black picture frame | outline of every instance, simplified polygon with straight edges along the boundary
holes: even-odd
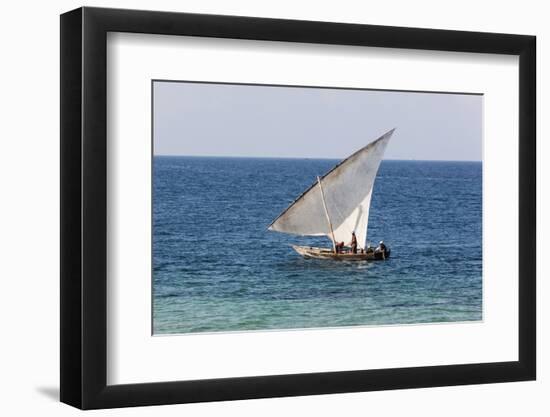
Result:
[[[83,7],[61,15],[61,304],[60,312],[61,328],[61,401],[82,409],[89,409],[321,394],[532,380],[536,378],[536,109],[536,38],[532,36],[273,19]],[[519,361],[505,362],[298,374],[119,385],[107,386],[107,304],[106,266],[107,248],[107,181],[106,40],[108,32],[122,32],[328,44],[517,55],[519,62]]]

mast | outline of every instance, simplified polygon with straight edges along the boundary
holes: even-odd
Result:
[[[328,211],[326,205],[324,193],[320,178],[321,177],[317,176],[318,183],[320,188],[323,205],[328,224],[330,229],[333,248],[334,253],[336,253],[336,246],[333,228]]]

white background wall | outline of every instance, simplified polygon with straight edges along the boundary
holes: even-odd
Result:
[[[2,285],[0,295],[0,320],[2,335],[0,346],[0,415],[74,415],[78,411],[57,402],[58,393],[59,229],[59,14],[82,5],[79,1],[64,0],[55,2],[22,1],[2,4],[1,41],[0,133],[2,144],[0,156],[0,184],[2,191],[0,210],[0,278]],[[550,85],[544,75],[548,71],[550,32],[545,2],[527,0],[510,2],[465,0],[450,2],[421,0],[413,1],[315,1],[281,0],[265,2],[250,0],[199,0],[177,1],[159,0],[89,1],[85,5],[303,19],[420,27],[533,34],[538,37],[538,208],[539,214],[538,237],[538,318],[538,381],[534,382],[276,399],[100,411],[96,415],[178,415],[183,413],[200,416],[227,415],[231,416],[280,415],[413,415],[431,416],[520,415],[540,416],[549,415],[550,367],[547,355],[550,339],[550,332],[547,320],[550,315],[550,285],[546,279],[550,271],[547,253],[550,248],[550,222],[540,214],[550,210],[550,194],[546,186],[550,173],[549,165],[543,167],[541,162],[550,160],[550,147],[542,140],[548,133],[548,125],[542,117],[550,94]]]

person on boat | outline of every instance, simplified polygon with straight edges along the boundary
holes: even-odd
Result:
[[[357,240],[354,230],[352,233],[352,237],[350,247],[351,245],[351,251],[353,254],[357,254]]]
[[[386,246],[383,241],[380,241],[378,247],[375,249],[380,252],[384,252],[385,254],[386,250]]]

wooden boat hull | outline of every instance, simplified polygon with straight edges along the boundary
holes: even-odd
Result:
[[[321,259],[346,260],[355,261],[368,260],[366,261],[383,260],[388,259],[390,255],[390,250],[386,249],[385,253],[380,251],[373,251],[355,254],[349,252],[336,254],[331,249],[315,247],[292,245],[293,248],[297,253],[306,258]]]

